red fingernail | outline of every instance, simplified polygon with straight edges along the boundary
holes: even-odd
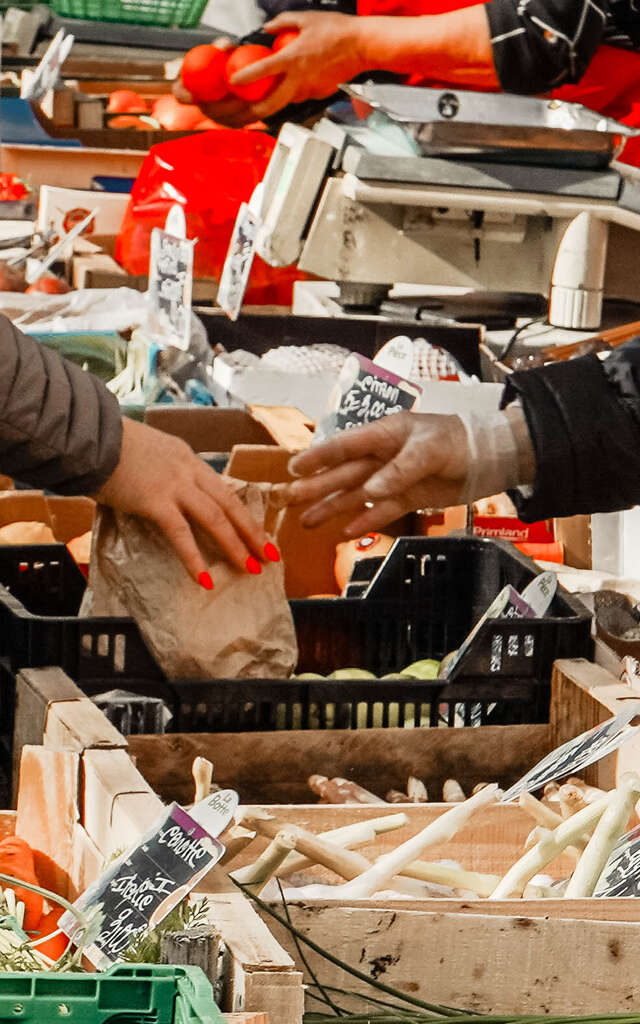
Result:
[[[269,542],[264,546],[264,552],[265,556],[269,561],[274,562],[279,562],[281,558],[280,552],[276,546],[273,543]]]
[[[205,589],[210,591],[214,589],[214,584],[210,574],[206,571],[204,571],[199,574],[198,579],[199,584]]]
[[[260,564],[254,556],[249,556],[246,561],[246,565],[247,571],[251,574],[257,575],[262,572],[262,568]]]

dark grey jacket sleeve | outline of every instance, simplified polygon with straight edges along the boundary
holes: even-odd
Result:
[[[640,337],[623,345],[604,360],[590,356],[512,375],[505,391],[503,405],[518,397],[522,404],[536,456],[536,476],[531,495],[513,492],[512,496],[522,520],[533,521],[549,517],[616,511],[640,504]]]
[[[602,38],[609,6],[608,0],[493,0],[485,5],[489,23],[495,67],[503,91],[529,94],[544,93],[567,82],[575,83],[582,77]]]
[[[0,376],[0,472],[39,488],[47,488],[62,494],[93,494],[111,474],[119,459],[122,434],[120,410],[116,399],[98,379],[17,330],[6,317],[0,315],[0,354],[3,371]]]

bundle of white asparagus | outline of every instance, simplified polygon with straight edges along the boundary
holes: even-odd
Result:
[[[497,783],[481,785],[467,798],[452,789],[455,803],[415,835],[373,861],[356,849],[374,841],[377,835],[403,828],[410,820],[405,812],[383,814],[319,834],[294,824],[280,822],[266,808],[240,808],[235,824],[220,837],[229,850],[222,863],[228,864],[258,836],[269,843],[252,863],[230,871],[231,878],[267,898],[280,895],[275,879],[284,885],[285,898],[366,899],[373,896],[410,897],[450,896],[491,899],[591,897],[618,839],[635,823],[634,812],[640,796],[640,777],[634,773],[623,776],[614,790],[605,793],[574,777],[561,785],[549,784],[540,800],[528,793],[520,797],[520,806],[532,819],[533,827],[521,855],[503,876],[468,870],[453,860],[428,861],[424,852],[435,845],[441,847],[465,826],[476,812],[498,802],[502,795]],[[570,877],[560,883],[541,873],[563,852],[574,858],[575,867]],[[334,872],[342,881],[334,885],[314,883],[305,872],[315,864]],[[292,876],[301,883],[292,887]]]

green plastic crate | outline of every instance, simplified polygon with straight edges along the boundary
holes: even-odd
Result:
[[[163,27],[191,28],[197,27],[208,0],[51,0],[50,5],[55,12],[62,17]]]
[[[101,974],[61,973],[0,973],[0,1022],[29,1022],[33,1024],[52,1024],[69,1020],[73,1024],[223,1024],[223,1018],[214,1001],[211,985],[200,968],[186,966],[118,965]]]

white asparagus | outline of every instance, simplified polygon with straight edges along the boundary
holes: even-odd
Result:
[[[205,799],[210,795],[214,767],[211,761],[203,757],[198,756],[194,759],[192,767],[192,773],[195,784],[194,805]]]
[[[392,804],[404,804],[410,802],[408,795],[397,790],[392,789],[388,791],[385,797],[385,802]]]
[[[463,790],[458,781],[454,779],[446,779],[443,785],[443,802],[448,803],[464,802],[466,798]]]
[[[529,883],[526,887],[523,893],[523,900],[533,900],[554,898],[558,898],[562,895],[551,886],[531,883]]]
[[[466,890],[487,898],[500,880],[498,876],[469,871],[440,864],[416,860],[403,869],[402,876],[417,879],[424,882],[446,886],[459,890]]]
[[[413,776],[409,776],[407,783],[407,795],[410,803],[428,803],[428,795],[426,787],[421,780]]]
[[[588,805],[583,792],[579,787],[567,783],[559,787],[558,794],[561,815],[563,819],[567,819]]]
[[[340,887],[345,898],[366,898],[375,892],[388,886],[394,876],[401,874],[405,867],[418,858],[424,849],[431,845],[451,839],[466,823],[475,811],[499,799],[501,792],[496,784],[492,784],[462,803],[457,804],[428,825],[420,832],[387,854],[382,856],[367,870],[352,881]]]
[[[519,806],[544,828],[553,829],[562,823],[563,819],[561,815],[552,810],[529,793],[523,793],[519,798]],[[583,837],[569,847],[566,852],[577,859],[578,859],[588,840]],[[529,849],[532,844],[528,842],[537,830],[534,829],[525,843],[525,849]]]
[[[482,782],[478,783],[473,787],[471,795],[475,795],[488,785],[488,783],[486,782]]]
[[[598,821],[613,797],[615,790],[599,801],[589,805],[545,835],[533,848],[529,850],[510,868],[489,898],[493,900],[510,898],[514,894],[520,896],[529,881],[568,846],[572,845],[581,838],[584,832]]]
[[[545,828],[544,826],[536,825],[530,832],[525,841],[524,847],[525,851],[530,849],[534,846],[549,833],[550,830]]]
[[[345,879],[353,879],[370,866],[370,862],[362,855],[354,851],[347,850],[335,844],[322,839],[316,834],[297,826],[288,826],[292,847],[315,863],[321,864]],[[285,828],[273,819],[264,819],[256,815],[246,814],[242,820],[267,838],[274,839]],[[369,841],[373,841],[375,837],[374,829],[369,829]]]
[[[236,881],[248,886],[264,886],[277,870],[293,849],[293,845],[289,839],[284,829],[270,843],[254,863],[230,873],[230,877]]]
[[[560,814],[553,810],[536,798],[530,793],[522,793],[518,799],[519,806],[539,824],[546,828],[554,828],[561,824],[563,819]]]
[[[582,790],[585,800],[589,803],[601,798],[606,795],[606,791],[588,784],[583,780],[578,777],[570,777],[567,781],[568,784],[578,787]]]
[[[597,824],[590,840],[570,880],[564,898],[591,897],[614,846],[625,830],[640,792],[640,777],[635,773],[629,773],[620,780],[612,798]]]
[[[364,821],[357,822],[318,834],[319,838],[340,847],[347,849],[353,849],[371,841],[371,829],[377,835],[396,830],[408,824],[409,819],[404,812],[390,814]],[[294,852],[284,861],[277,874],[282,877],[309,868],[312,864],[309,858]]]

